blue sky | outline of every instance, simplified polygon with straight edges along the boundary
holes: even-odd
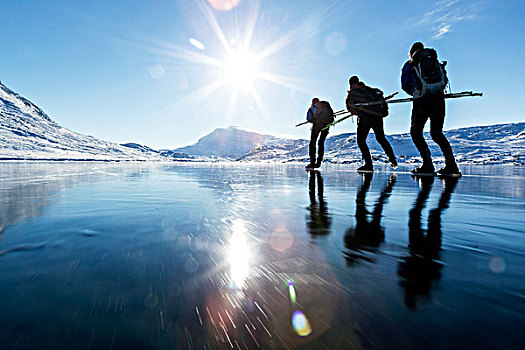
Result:
[[[0,2],[0,81],[40,106],[57,122],[70,129],[114,142],[137,142],[156,148],[173,148],[193,143],[200,137],[218,127],[233,125],[272,134],[308,138],[309,127],[294,128],[295,124],[302,121],[312,97],[317,96],[330,102],[335,110],[343,109],[349,76],[356,74],[367,84],[383,89],[388,94],[399,90],[399,97],[405,97],[399,85],[400,71],[412,42],[420,40],[427,46],[436,48],[441,59],[449,62],[447,68],[453,91],[473,90],[484,92],[484,98],[465,98],[447,102],[446,129],[467,126],[524,121],[525,38],[523,17],[525,5],[522,1],[461,0],[353,1],[290,0],[284,1],[212,0],[89,1],[70,0],[10,0]],[[409,131],[410,104],[391,105],[391,115],[384,121],[387,134]],[[348,120],[333,128],[331,134],[355,131],[355,124]]]

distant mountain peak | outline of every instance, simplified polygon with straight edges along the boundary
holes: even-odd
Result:
[[[254,131],[246,130],[237,126],[230,126],[226,128],[217,128],[210,133],[200,138],[196,144],[176,149],[175,152],[183,152],[191,155],[202,156],[214,156],[235,159],[242,156],[251,150],[264,144],[270,141],[276,140],[275,136],[261,134]]]

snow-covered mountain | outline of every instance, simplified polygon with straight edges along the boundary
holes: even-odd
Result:
[[[449,140],[458,163],[467,164],[506,164],[525,165],[525,123],[510,123],[494,125],[470,127],[450,130],[444,133]],[[308,140],[291,140],[281,139],[280,141],[262,145],[250,151],[238,160],[249,161],[283,162],[308,161]],[[325,161],[335,163],[352,163],[361,161],[361,155],[357,146],[356,133],[346,133],[329,137],[325,144]],[[409,133],[387,135],[399,162],[409,163],[419,162],[420,158]],[[387,162],[386,157],[371,132],[367,141],[374,159],[380,161]],[[444,161],[439,147],[431,139],[429,133],[425,133],[434,160],[438,162]]]
[[[157,152],[153,152],[108,142],[68,130],[55,122],[41,109],[31,102],[0,83],[0,159],[53,160],[159,160],[164,158]]]
[[[199,139],[197,143],[192,145],[176,149],[174,152],[180,152],[198,156],[213,156],[227,158],[237,158],[242,156],[251,150],[264,144],[274,141],[279,139],[269,135],[264,135],[248,131],[232,126],[228,128],[219,128],[207,135]]]

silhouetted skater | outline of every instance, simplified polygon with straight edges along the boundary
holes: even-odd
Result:
[[[395,173],[389,178],[375,204],[372,212],[367,211],[365,202],[367,193],[370,187],[373,173],[364,173],[362,184],[357,194],[356,199],[355,226],[346,230],[344,238],[344,245],[349,250],[344,253],[346,260],[350,263],[355,262],[361,259],[371,261],[373,260],[360,253],[363,250],[368,250],[377,248],[384,240],[385,235],[381,222],[383,209],[390,196],[397,179]]]
[[[411,171],[415,174],[433,174],[435,169],[431,158],[431,154],[423,135],[423,130],[426,123],[430,118],[430,133],[433,140],[440,148],[444,156],[446,165],[437,172],[441,175],[462,176],[458,168],[449,142],[443,134],[443,128],[445,116],[445,105],[444,90],[448,82],[445,69],[446,62],[439,63],[435,49],[424,48],[422,42],[417,42],[412,45],[409,54],[409,60],[403,65],[401,80],[403,90],[414,97],[410,131],[412,139],[422,158],[423,164]]]
[[[422,296],[427,296],[430,292],[432,286],[432,282],[440,279],[442,264],[440,261],[440,253],[442,242],[442,237],[441,218],[443,213],[449,206],[452,194],[459,180],[458,178],[450,177],[443,178],[444,186],[437,207],[429,211],[428,220],[428,227],[425,235],[421,222],[422,216],[422,212],[426,206],[434,181],[434,177],[415,177],[420,185],[420,190],[411,210],[409,212],[409,255],[402,259],[398,268],[398,275],[402,278],[401,283],[405,291],[405,303],[407,307],[412,309],[417,308]]]
[[[305,167],[307,169],[320,168],[324,154],[324,143],[330,129],[322,130],[323,128],[334,121],[333,111],[330,105],[327,101],[320,101],[315,106],[314,99],[310,108],[307,114],[307,120],[310,116],[309,120],[312,124],[311,137],[309,147],[309,151],[310,163]],[[317,159],[316,158],[316,142],[318,142]],[[315,113],[312,115],[314,108],[316,109]]]
[[[384,133],[383,119],[388,113],[388,108],[386,103],[378,105],[359,107],[354,105],[358,103],[374,102],[384,100],[381,90],[368,87],[356,76],[352,76],[349,81],[350,89],[347,96],[346,102],[347,110],[354,114],[358,114],[357,123],[357,142],[365,164],[356,170],[360,172],[373,172],[373,167],[371,155],[366,140],[371,128],[374,132],[376,140],[380,144],[393,168],[397,168],[397,162],[392,148]]]

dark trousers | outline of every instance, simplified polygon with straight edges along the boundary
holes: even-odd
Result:
[[[381,146],[390,161],[395,160],[395,156],[392,148],[389,142],[385,136],[383,124],[383,120],[381,117],[373,116],[365,116],[363,117],[358,117],[357,136],[357,142],[363,158],[366,164],[371,164],[372,162],[371,155],[368,147],[366,141],[371,128],[374,131],[376,140]]]
[[[324,143],[330,129],[321,130],[324,125],[321,127],[314,125],[312,128],[311,134],[311,138],[309,146],[309,153],[311,165],[316,163],[316,142],[319,137],[318,143],[317,158],[317,164],[321,164],[324,154]]]
[[[428,119],[430,119],[430,132],[432,139],[441,149],[447,165],[455,165],[455,161],[450,143],[443,134],[443,128],[445,116],[445,101],[443,96],[440,95],[436,96],[429,96],[416,99],[413,101],[413,105],[410,131],[412,139],[422,158],[424,164],[432,164],[431,154],[428,145],[423,136],[424,127]]]

